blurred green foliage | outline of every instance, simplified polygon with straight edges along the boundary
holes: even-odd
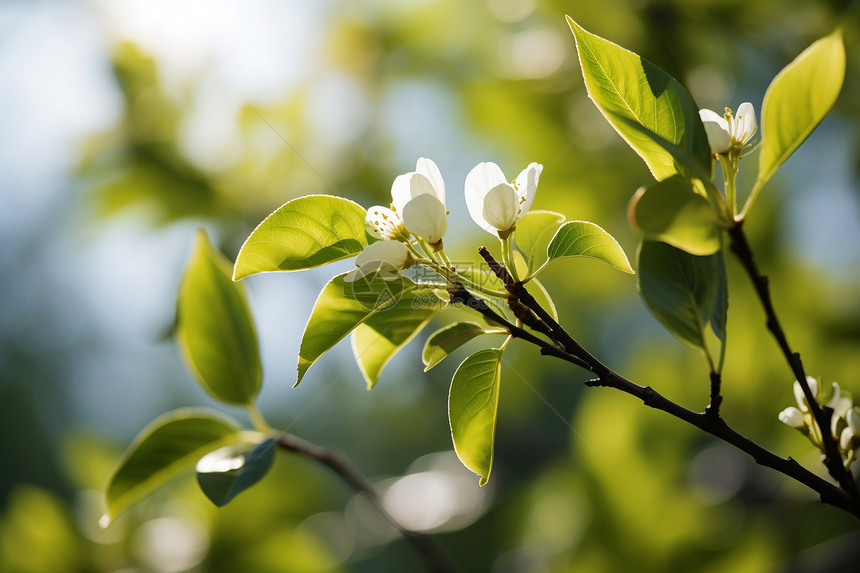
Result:
[[[651,181],[647,170],[587,101],[564,14],[657,64],[685,83],[700,106],[715,109],[749,99],[757,105],[774,73],[814,40],[843,25],[848,56],[847,79],[829,127],[853,132],[854,204],[860,167],[860,67],[858,3],[845,1],[616,0],[590,3],[441,0],[400,4],[331,1],[318,74],[339,73],[359,88],[369,102],[363,127],[346,141],[333,141],[308,123],[312,86],[300,84],[279,102],[245,102],[234,119],[239,128],[228,159],[207,163],[193,160],[179,140],[194,98],[169,92],[159,83],[159,61],[125,40],[112,45],[109,57],[125,107],[118,125],[88,142],[76,179],[88,190],[75,198],[103,219],[135,209],[147,213],[153,225],[200,218],[219,230],[223,251],[233,254],[256,223],[289,198],[334,190],[366,206],[386,200],[392,179],[424,154],[440,163],[453,196],[472,161],[492,159],[511,172],[535,160],[546,166],[535,205],[599,223],[632,254],[638,238],[628,228],[624,209],[636,188]],[[583,388],[585,375],[512,344],[503,365],[491,508],[466,529],[440,535],[440,540],[467,571],[800,571],[817,555],[819,570],[849,570],[857,540],[855,520],[817,502],[807,491],[672,419],[610,390]],[[53,389],[63,395],[64,369],[40,363],[40,337],[4,330],[3,415],[4,453],[0,527],[0,571],[29,573],[178,570],[224,572],[415,571],[416,559],[401,541],[358,542],[349,521],[359,512],[343,484],[308,461],[281,455],[264,481],[217,511],[189,477],[103,531],[97,529],[100,493],[127,440],[64,426],[62,444],[40,438],[49,424],[35,413],[60,411],[62,406],[42,404]],[[313,415],[294,420],[280,414],[280,404],[263,404],[272,421],[305,438],[342,450],[369,476],[399,475],[422,454],[451,449],[445,414],[447,386],[456,358],[421,376],[417,342],[390,366],[373,392],[367,393],[356,365],[330,357],[302,386],[325,394],[312,405]],[[699,356],[663,331],[640,304],[633,279],[592,260],[549,268],[541,278],[558,304],[562,325],[615,370],[698,411],[708,402],[707,372]],[[788,180],[771,181],[746,228],[762,269],[769,275],[783,325],[811,373],[860,394],[860,277],[854,269],[836,279],[786,251]],[[792,402],[791,375],[763,327],[763,315],[739,266],[729,257],[728,355],[724,372],[722,413],[731,425],[773,450],[821,471],[817,456],[802,436],[777,422],[777,413]],[[407,85],[430,102],[422,115],[391,117],[392,93]],[[301,328],[309,309],[296,309],[283,328]],[[16,383],[39,374],[38,399]],[[473,251],[462,246],[449,255],[471,261]],[[428,123],[454,127],[452,132],[423,130]],[[186,539],[178,553],[165,539]],[[468,245],[488,240],[475,229]],[[467,222],[463,208],[452,219]]]

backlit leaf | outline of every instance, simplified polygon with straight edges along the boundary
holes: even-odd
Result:
[[[453,376],[449,396],[449,421],[455,450],[460,460],[466,467],[480,476],[480,486],[485,485],[488,481],[492,465],[499,392],[501,351],[497,349],[488,349],[477,352],[465,359]]]
[[[259,482],[271,468],[275,457],[276,441],[270,438],[260,443],[241,443],[221,448],[204,456],[196,465],[197,481],[204,494],[218,507],[223,507],[240,493]]]
[[[705,256],[695,256],[665,243],[653,241],[643,241],[638,254],[639,286],[640,293],[649,310],[667,329],[689,345],[707,351],[705,335],[708,327],[715,318],[714,331],[720,334],[725,330],[725,271],[721,252]]]
[[[841,31],[837,31],[815,42],[788,65],[774,78],[765,95],[762,110],[762,138],[758,177],[743,213],[747,212],[761,188],[777,169],[803,142],[821,121],[834,104],[841,89],[845,73],[845,52]]]
[[[445,326],[432,334],[426,341],[422,354],[422,359],[425,365],[425,372],[437,365],[451,353],[471,340],[483,334],[503,334],[507,331],[500,329],[492,329],[474,322],[460,322]]]
[[[595,258],[603,261],[625,272],[632,273],[634,272],[623,250],[614,238],[607,232],[597,225],[586,221],[571,221],[563,224],[552,239],[548,248],[548,260],[578,256]]]
[[[356,255],[369,243],[365,228],[365,209],[353,202],[340,197],[324,195],[311,195],[292,200],[275,211],[262,221],[245,242],[237,256],[232,279],[238,280],[250,275],[262,272],[299,270],[315,267]]]
[[[255,436],[254,432],[240,432],[236,422],[205,409],[181,409],[160,416],[139,433],[127,450],[110,480],[106,492],[107,511],[100,523],[104,526],[133,504],[145,498],[176,476],[192,468],[202,456],[221,447],[240,441],[242,437]]]
[[[188,366],[201,386],[216,399],[229,404],[242,405],[253,403],[261,387],[262,369],[256,332],[242,286],[233,282],[230,277],[231,267],[229,261],[211,245],[204,231],[199,230],[193,255],[187,267],[180,287],[177,312],[176,339]]]
[[[299,353],[297,385],[317,359],[357,327],[378,312],[392,307],[399,297],[415,288],[415,283],[405,277],[399,277],[391,281],[384,281],[376,272],[352,283],[344,280],[345,273],[335,277],[324,287],[315,304],[302,337]]]
[[[677,175],[640,189],[631,201],[630,212],[632,224],[640,229],[647,239],[663,241],[695,255],[706,255],[714,253],[721,248],[721,230],[717,225],[717,219],[707,199],[695,191],[691,181]]]
[[[706,134],[698,113],[699,108],[683,86],[663,70],[632,52],[588,32],[568,17],[568,22],[576,40],[577,51],[588,95],[613,127],[644,160],[657,180],[662,180],[686,169],[677,163],[673,155],[625,123],[618,120],[619,115],[641,125],[673,144],[685,149],[702,170],[711,173],[712,160]]]
[[[517,223],[516,230],[514,235],[517,248],[521,251],[530,272],[535,272],[547,259],[547,247],[558,228],[565,220],[565,215],[550,211],[528,211]]]
[[[448,304],[447,292],[440,293],[432,289],[423,288],[411,291],[403,295],[389,308],[372,316],[354,330],[352,334],[352,346],[354,355],[370,390],[375,386],[383,369],[399,350],[411,341],[433,316]]]

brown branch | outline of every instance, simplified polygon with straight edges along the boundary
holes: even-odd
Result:
[[[795,378],[801,387],[812,414],[821,432],[825,455],[824,463],[829,472],[851,496],[858,500],[857,487],[851,474],[845,467],[838,449],[838,439],[834,439],[830,427],[832,410],[822,408],[817,402],[807,382],[803,365],[799,354],[791,349],[772,302],[768,279],[760,272],[742,226],[743,222],[739,222],[727,232],[731,239],[730,247],[751,279],[766,316],[766,325],[778,344]]]
[[[408,529],[399,524],[384,507],[374,487],[343,456],[305,441],[291,434],[282,433],[275,439],[281,448],[314,460],[329,468],[343,480],[349,487],[366,498],[377,511],[390,523],[421,557],[430,573],[461,573],[461,569],[432,537]]]
[[[549,337],[555,344],[540,339],[531,335],[519,337],[538,346],[543,354],[557,357],[595,373],[597,378],[585,382],[589,386],[614,388],[642,400],[645,405],[664,412],[688,423],[724,441],[751,456],[757,464],[770,468],[805,485],[819,494],[820,501],[845,510],[860,519],[860,501],[851,489],[841,488],[825,480],[802,466],[792,458],[782,458],[731,428],[719,415],[721,379],[718,373],[711,373],[711,402],[703,413],[694,412],[670,400],[649,386],[640,386],[614,372],[578,344],[533,297],[522,283],[512,281],[506,271],[483,246],[479,252],[493,271],[502,281],[510,294],[535,313],[549,328]]]

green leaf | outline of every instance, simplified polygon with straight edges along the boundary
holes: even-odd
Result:
[[[459,322],[443,327],[432,334],[426,341],[422,354],[422,359],[425,365],[425,372],[437,365],[451,353],[471,340],[483,334],[506,334],[504,329],[491,329],[474,322]]]
[[[845,54],[841,30],[837,31],[815,42],[779,73],[771,83],[764,97],[762,112],[762,138],[758,177],[743,212],[747,212],[761,188],[777,169],[803,142],[821,121],[834,104],[841,89],[845,73]]]
[[[243,435],[251,437],[254,433],[238,431],[238,423],[205,409],[181,409],[160,416],[139,433],[125,453],[108,484],[106,492],[106,513],[99,522],[104,526],[132,505],[150,495],[156,490],[181,473],[194,467],[200,457],[216,449],[239,441]]]
[[[706,256],[695,256],[662,242],[643,241],[638,254],[639,288],[642,298],[651,312],[667,329],[689,345],[707,351],[705,335],[708,325],[717,318],[713,327],[715,332],[723,334],[725,326],[725,311],[727,300],[725,293],[725,271],[721,252]]]
[[[270,438],[260,443],[242,443],[221,448],[204,456],[196,465],[197,481],[204,494],[218,507],[223,507],[240,493],[259,482],[271,468],[275,457],[276,439]]]
[[[625,272],[632,273],[634,272],[623,250],[614,238],[600,227],[595,224],[585,221],[571,221],[563,224],[558,230],[550,242],[548,249],[548,257],[550,261],[561,258],[580,256],[595,258],[603,261]]]
[[[688,169],[682,164],[678,164],[670,153],[618,118],[623,117],[642,126],[686,151],[699,168],[711,173],[712,159],[704,127],[698,114],[699,108],[683,86],[663,70],[632,52],[588,32],[569,17],[568,22],[575,38],[584,80],[589,96],[610,124],[643,159],[656,179],[661,180]]]
[[[384,311],[374,315],[354,330],[352,336],[352,348],[357,362],[370,390],[375,386],[383,369],[399,350],[411,341],[433,316],[448,304],[448,294],[442,291],[443,297],[434,289],[416,289],[400,297],[394,305]]]
[[[533,273],[547,261],[547,248],[558,227],[566,220],[564,215],[550,211],[528,211],[517,223],[516,230],[514,235],[517,248],[521,251],[525,259],[529,272]]]
[[[549,293],[543,285],[536,279],[532,279],[528,284],[528,288],[535,301],[543,308],[557,321],[559,319],[556,307]]]
[[[720,269],[720,277],[717,293],[717,297],[711,318],[711,325],[714,333],[721,342],[725,345],[725,341],[728,309],[728,289],[727,274],[725,268],[725,260],[722,250],[718,254],[720,259],[719,263]]]
[[[232,279],[237,280],[260,272],[300,270],[319,266],[356,255],[369,243],[365,228],[365,209],[353,202],[340,197],[324,195],[311,195],[292,200],[275,211],[260,223],[244,243],[237,257]]]
[[[501,350],[497,349],[488,349],[477,352],[465,359],[453,376],[449,396],[449,421],[455,450],[460,460],[466,467],[480,476],[480,486],[485,485],[488,481],[492,464],[499,393]]]
[[[691,180],[678,175],[669,178],[640,189],[631,200],[630,212],[633,225],[641,230],[646,239],[663,241],[694,255],[707,255],[717,252],[721,247],[721,229],[717,225],[717,219],[707,199],[696,191]]]
[[[195,248],[180,285],[177,313],[176,339],[188,366],[201,386],[216,399],[229,404],[244,405],[253,403],[261,387],[262,369],[256,332],[242,286],[233,282],[230,277],[230,262],[210,244],[204,231],[200,230],[197,235]]]
[[[355,282],[345,282],[345,273],[335,277],[324,287],[315,304],[303,335],[299,352],[297,385],[317,359],[357,327],[378,312],[390,308],[401,296],[415,288],[415,284],[407,278],[401,277],[391,281],[384,281],[376,272]]]

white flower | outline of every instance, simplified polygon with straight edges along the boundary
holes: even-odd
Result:
[[[806,412],[810,410],[806,400],[802,389],[799,382],[795,381],[793,387],[796,400],[801,411]],[[813,396],[817,398],[818,392],[818,381],[811,376],[807,376],[807,383]]]
[[[751,103],[745,102],[739,106],[737,116],[733,116],[731,109],[725,107],[725,114],[721,115],[708,109],[703,109],[698,112],[704,125],[710,147],[713,154],[727,153],[731,150],[747,151],[753,147],[747,145],[757,132],[757,125],[755,111]]]
[[[445,186],[440,172],[434,161],[421,157],[417,162],[415,171],[397,177],[392,186],[392,205],[408,231],[433,245],[439,243],[447,230],[447,213],[445,205]]]
[[[852,449],[852,444],[854,436],[854,433],[850,427],[845,427],[840,435],[839,444],[841,450],[846,451]]]
[[[843,429],[840,436],[840,447],[843,451],[847,452],[854,449],[858,441],[857,438],[860,434],[860,412],[858,412],[857,408],[851,408],[847,413],[846,417],[848,426]]]
[[[404,243],[394,240],[383,240],[367,245],[357,257],[355,263],[358,268],[344,276],[344,282],[354,282],[372,273],[379,273],[384,280],[394,280],[404,268],[408,268],[414,264],[414,259]]]
[[[786,425],[796,428],[801,428],[805,426],[804,418],[802,413],[798,408],[792,407],[788,407],[779,413],[779,420]]]
[[[365,223],[367,230],[374,236],[381,239],[404,241],[408,241],[408,234],[398,214],[390,209],[382,206],[372,206],[367,212]]]
[[[833,432],[835,434],[836,425],[840,419],[845,417],[853,405],[853,399],[849,396],[842,396],[840,387],[837,382],[834,381],[832,387],[833,389],[831,399],[827,402],[827,406],[833,409],[833,415],[831,416]]]
[[[543,166],[537,163],[531,163],[512,183],[508,183],[502,171],[497,164],[490,162],[483,162],[474,167],[467,176],[465,183],[465,198],[471,217],[480,227],[505,239],[515,227],[518,220],[528,211],[534,200],[539,179]]]
[[[849,426],[855,434],[860,434],[860,412],[857,408],[853,408],[848,411],[846,418]]]

